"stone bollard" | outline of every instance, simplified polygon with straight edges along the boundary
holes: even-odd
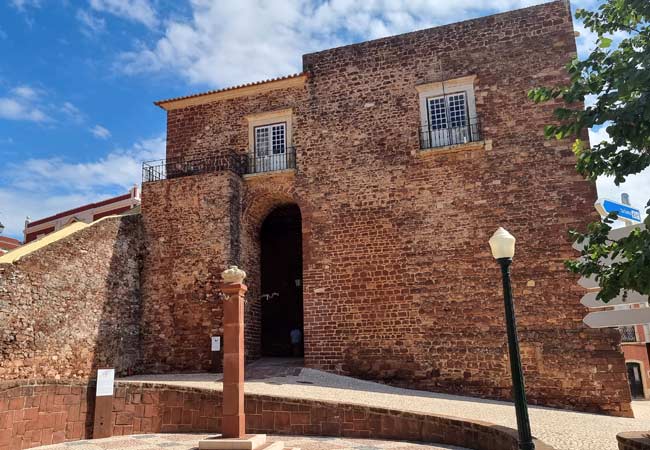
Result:
[[[243,283],[246,273],[235,266],[231,267],[222,273],[223,284],[221,290],[225,295],[223,311],[224,343],[223,391],[222,436],[226,438],[243,438],[245,434],[244,389],[244,298],[247,288]]]

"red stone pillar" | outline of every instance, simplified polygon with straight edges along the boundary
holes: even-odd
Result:
[[[222,291],[225,295],[223,311],[224,343],[223,391],[222,431],[223,438],[243,438],[245,434],[244,388],[244,298],[247,288],[243,283],[246,274],[235,266],[232,266],[221,274],[223,279]]]

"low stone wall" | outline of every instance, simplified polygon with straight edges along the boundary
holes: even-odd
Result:
[[[98,367],[115,367],[118,373],[131,373],[141,366],[141,330],[140,273],[142,262],[143,241],[140,215],[132,215],[106,218],[36,250],[11,263],[0,263],[0,380],[51,379],[89,379]]]
[[[650,431],[640,431],[636,432],[629,432],[619,433],[617,436],[618,446],[619,450],[650,450]]]
[[[480,450],[517,450],[515,430],[483,422],[463,420],[450,417],[339,403],[255,395],[247,395],[245,403],[247,431],[255,433],[333,436],[403,440],[449,444]],[[0,383],[0,450],[16,450],[67,441],[91,438],[94,410],[94,384],[13,381]],[[149,383],[135,383],[117,382],[113,402],[112,435],[170,432],[218,432],[221,427],[222,393],[218,391],[178,387]],[[536,450],[554,450],[549,446],[536,440]]]
[[[14,450],[88,438],[92,437],[92,423],[94,407],[94,385],[66,382],[58,383],[50,381],[44,382],[19,380],[0,383],[0,450]]]
[[[256,395],[246,395],[245,405],[247,432],[256,433],[355,437],[417,441],[450,444],[480,450],[517,450],[516,430],[483,422],[357,405]],[[176,387],[151,383],[122,383],[116,390],[114,405],[115,416],[113,435],[158,432],[212,432],[221,428],[222,393],[218,391]],[[553,450],[550,446],[536,440],[536,450]]]

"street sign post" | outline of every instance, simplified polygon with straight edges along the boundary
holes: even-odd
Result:
[[[584,306],[591,308],[601,308],[621,305],[648,304],[648,297],[642,295],[635,291],[627,291],[627,296],[625,297],[621,294],[606,303],[596,299],[598,291],[592,291],[582,297],[581,302]]]
[[[577,283],[582,287],[591,290],[581,298],[581,304],[589,308],[602,308],[626,305],[628,309],[621,309],[591,312],[584,317],[583,322],[588,326],[592,328],[619,327],[633,325],[650,324],[650,308],[643,308],[633,307],[633,305],[647,305],[649,298],[634,291],[627,291],[627,295],[620,294],[607,303],[597,300],[597,296],[599,289],[599,284],[593,276],[587,277],[582,276]],[[608,234],[608,238],[616,241],[627,236],[636,228],[645,229],[642,223],[629,226],[613,229]],[[599,200],[596,204],[596,208],[602,215],[605,207],[610,212],[619,206],[635,210],[640,221],[640,213],[627,205],[620,204],[606,200]],[[586,243],[574,243],[572,247],[580,252],[584,249]],[[609,258],[603,258],[599,262],[608,266],[616,261]],[[626,211],[625,216],[634,217],[634,212]],[[616,210],[621,218],[620,210]],[[625,219],[629,223],[632,219]]]
[[[595,205],[596,210],[603,216],[607,216],[609,213],[616,212],[619,219],[631,223],[641,223],[641,214],[640,210],[625,204],[606,199],[598,199]]]
[[[650,323],[650,308],[637,308],[633,309],[616,310],[592,312],[586,315],[583,321],[588,327],[593,328],[619,327],[623,326],[638,325]]]

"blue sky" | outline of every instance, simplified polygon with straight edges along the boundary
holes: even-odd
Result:
[[[300,71],[302,53],[542,3],[535,0],[388,0],[351,1],[277,0],[222,0],[5,0],[0,6],[0,186],[0,219],[7,227],[5,235],[21,238],[25,216],[33,219],[124,192],[140,179],[140,161],[164,157],[165,113],[151,103],[156,100]],[[624,187],[640,207],[650,195],[650,174],[644,174]],[[604,179],[599,182],[600,194],[617,199],[619,190]],[[577,41],[583,53],[595,39],[577,24],[581,36]],[[573,6],[593,8],[598,0],[573,0]],[[603,129],[595,131],[598,138],[606,137]]]

